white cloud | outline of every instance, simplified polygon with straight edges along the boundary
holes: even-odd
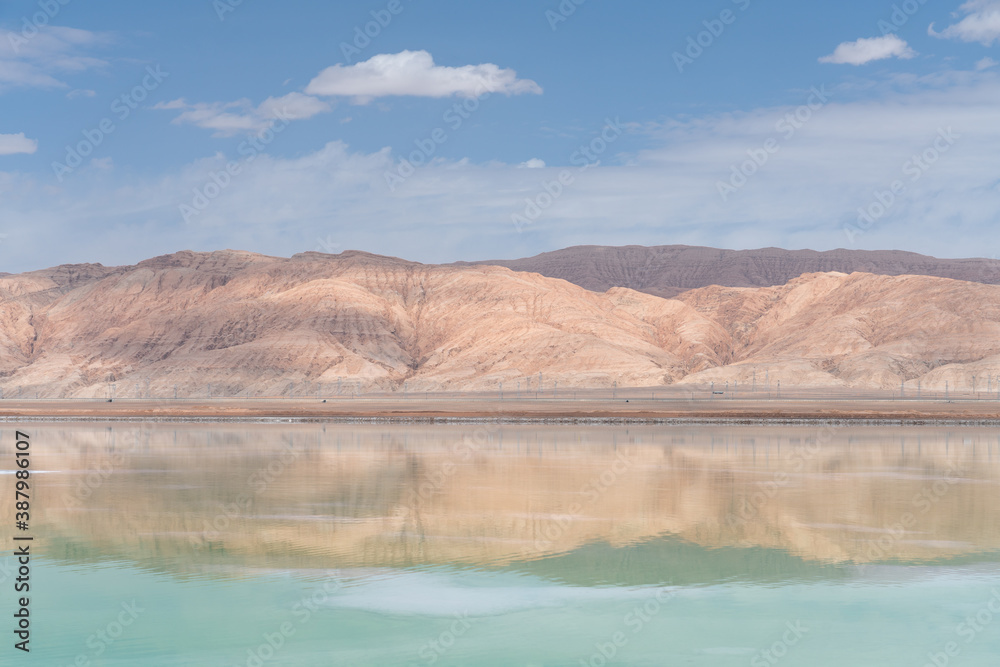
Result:
[[[237,134],[258,132],[266,128],[274,119],[301,120],[332,110],[330,104],[317,98],[294,92],[278,98],[270,97],[255,108],[248,99],[225,103],[188,103],[182,99],[156,104],[154,109],[183,111],[172,122],[176,124],[193,124],[201,128],[213,130],[216,137],[232,136]]]
[[[75,89],[66,94],[67,99],[76,99],[82,97],[92,98],[96,96],[96,91],[88,89]]]
[[[982,71],[996,66],[1000,63],[989,57],[985,57],[976,63],[975,67],[977,71]]]
[[[316,248],[316,239],[332,238],[345,247],[431,262],[525,256],[573,244],[685,244],[741,248],[754,247],[902,249],[948,257],[991,255],[1000,250],[993,239],[1000,220],[1000,126],[995,119],[1000,100],[1000,77],[987,70],[915,79],[902,76],[872,81],[872,89],[894,91],[858,101],[857,90],[833,90],[828,104],[815,112],[789,139],[776,125],[797,107],[769,107],[667,122],[645,128],[647,149],[616,157],[606,152],[600,165],[581,171],[568,154],[539,170],[442,158],[422,168],[391,193],[384,177],[403,157],[388,150],[361,153],[338,141],[302,155],[279,158],[280,142],[248,164],[190,225],[182,221],[178,205],[191,203],[194,188],[204,188],[238,154],[212,156],[152,179],[125,169],[80,171],[58,188],[50,178],[0,172],[5,229],[13,235],[0,248],[0,260],[9,272],[73,261],[121,264],[181,249],[208,250],[231,247],[284,256]],[[721,201],[716,184],[776,136],[781,147],[728,202]],[[574,181],[519,235],[510,220],[566,169]],[[889,193],[896,179],[905,185],[886,214],[852,243],[844,233],[845,225],[858,223],[858,209]],[[956,143],[914,181],[903,165],[932,147],[941,127],[960,135]]]
[[[486,92],[513,95],[528,93],[541,94],[542,88],[532,80],[518,79],[515,70],[501,68],[494,64],[469,65],[460,67],[436,66],[430,53],[423,51],[404,51],[397,54],[381,54],[350,66],[335,65],[324,70],[307,85],[306,92],[314,95],[351,97],[357,103],[367,103],[376,98],[387,96],[416,96],[438,98],[455,96],[464,97],[475,97]]]
[[[533,81],[518,79],[514,70],[504,70],[491,64],[455,68],[435,66],[430,53],[405,51],[399,54],[376,56],[367,61],[348,67],[338,65],[325,69],[307,87],[305,93],[293,92],[280,97],[271,97],[255,107],[249,99],[243,99],[232,102],[188,103],[184,98],[157,104],[154,108],[182,112],[171,121],[176,124],[191,124],[214,131],[214,136],[223,137],[262,131],[276,118],[300,120],[331,111],[332,104],[315,96],[348,96],[358,103],[366,103],[377,97],[393,95],[418,95],[432,97],[462,96],[471,97],[487,92],[507,94],[542,93],[541,88]]]
[[[823,63],[861,65],[874,61],[895,57],[903,59],[910,59],[917,55],[915,51],[908,46],[906,42],[893,33],[882,37],[870,38],[861,38],[854,42],[845,42],[839,45],[832,54],[818,59]]]
[[[0,134],[0,155],[22,154],[32,154],[36,152],[37,148],[37,141],[25,137],[24,133],[16,134]]]
[[[995,41],[1000,41],[1000,0],[971,0],[960,7],[968,15],[958,23],[950,26],[939,33],[934,30],[934,24],[929,25],[928,33],[933,36],[941,38],[953,38],[968,42],[978,42],[990,47]]]
[[[537,169],[546,168],[546,163],[542,160],[537,158],[533,158],[518,165],[518,167],[522,168],[533,169]]]
[[[67,84],[59,78],[65,73],[73,73],[106,66],[106,61],[87,55],[86,51],[108,43],[111,39],[106,35],[73,28],[50,26],[41,28],[28,40],[18,32],[0,29],[0,91],[18,87],[55,88],[68,88]]]
[[[262,117],[270,119],[282,116],[294,120],[307,119],[321,113],[329,112],[332,108],[330,104],[315,97],[296,92],[292,92],[281,97],[270,97],[258,106],[258,112]]]

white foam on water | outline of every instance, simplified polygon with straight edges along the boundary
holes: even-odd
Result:
[[[755,653],[758,649],[747,647],[715,647],[711,648],[702,649],[698,652],[710,655],[747,655]]]
[[[411,615],[453,617],[457,615],[478,616],[492,616],[544,608],[567,606],[578,607],[589,603],[628,600],[645,601],[655,594],[655,588],[634,588],[630,589],[563,586],[521,575],[498,575],[483,573],[453,575],[431,572],[404,572],[391,576],[355,582],[327,600],[326,605],[335,608],[360,610],[393,615]]]

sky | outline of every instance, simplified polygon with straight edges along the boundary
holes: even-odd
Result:
[[[898,249],[945,257],[998,257],[1000,212],[1000,0],[844,0],[836,3],[748,0],[651,1],[567,0],[476,2],[445,0],[383,0],[334,3],[308,0],[175,0],[168,2],[0,1],[0,271],[17,272],[70,263],[128,264],[176,251],[238,249],[274,255],[359,250],[428,262],[524,257],[573,245],[703,245],[729,248]]]

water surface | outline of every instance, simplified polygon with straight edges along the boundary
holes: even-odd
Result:
[[[32,425],[32,651],[26,658],[7,645],[0,652],[5,664],[70,665],[625,665],[914,665],[932,664],[995,665],[1000,651],[1000,435],[979,428],[602,426],[85,424]],[[3,617],[12,619],[15,565],[8,549],[0,565]],[[0,502],[5,544],[12,545],[13,491]],[[8,482],[13,456],[13,429],[0,432]]]

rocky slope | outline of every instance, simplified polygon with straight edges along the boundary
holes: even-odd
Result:
[[[624,287],[664,297],[674,296],[686,290],[713,285],[736,287],[760,287],[781,285],[805,273],[830,272],[854,273],[861,272],[882,275],[927,275],[988,284],[1000,284],[1000,259],[940,259],[902,251],[870,251],[841,249],[825,252],[771,248],[739,251],[677,245],[652,247],[636,246],[617,247],[597,246],[578,246],[517,260],[491,260],[461,265],[478,264],[504,266],[519,271],[528,271],[566,280],[590,290],[602,292],[613,287]]]
[[[793,385],[898,388],[902,382],[929,390],[971,388],[973,375],[984,390],[1000,372],[1000,287],[933,277],[830,273],[806,274],[780,286],[763,288],[705,287],[668,299],[618,287],[599,294],[561,280],[490,266],[431,266],[354,251],[331,256],[311,252],[286,259],[234,251],[208,253],[181,252],[126,267],[72,266],[0,278],[0,389],[5,397],[106,396],[113,385],[117,396],[190,397],[252,395],[311,395],[353,390],[490,390],[543,381],[547,387],[657,386],[684,383],[765,381]]]

